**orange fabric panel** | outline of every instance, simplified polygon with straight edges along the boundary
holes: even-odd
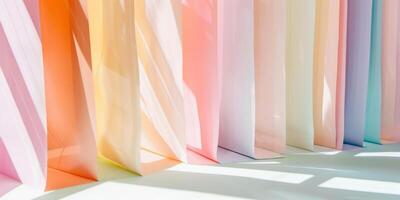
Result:
[[[88,106],[86,100],[82,75],[78,58],[80,50],[80,46],[75,44],[74,39],[75,35],[72,23],[77,21],[70,18],[70,16],[78,16],[71,14],[72,10],[71,4],[76,6],[77,0],[61,0],[57,1],[49,0],[44,0],[40,2],[42,45],[43,43],[43,56],[45,79],[45,87],[48,136],[48,166],[53,169],[48,170],[49,174],[47,186],[48,189],[63,187],[67,184],[76,184],[76,181],[69,181],[62,178],[54,178],[50,176],[58,176],[67,173],[66,179],[70,178],[71,174],[84,178],[82,183],[87,182],[87,179],[96,179],[96,152],[94,134],[94,130],[91,124]],[[49,173],[54,169],[65,173]]]

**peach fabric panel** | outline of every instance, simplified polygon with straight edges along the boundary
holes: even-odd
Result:
[[[95,93],[96,119],[98,152],[104,157],[112,161],[129,170],[140,173],[140,151],[141,131],[139,89],[139,73],[136,52],[135,23],[134,1],[128,0],[115,1],[105,0],[88,0],[88,10],[92,59],[92,64]]]
[[[177,0],[135,0],[136,20],[136,37],[139,61],[141,109],[143,134],[141,146],[155,153],[177,160],[186,161],[186,144],[183,93],[183,70],[181,28],[181,3]]]
[[[381,133],[382,139],[387,140],[400,141],[400,118],[397,116],[400,116],[397,112],[400,103],[398,103],[398,93],[400,86],[400,64],[399,60],[400,56],[400,1],[394,0],[383,0],[382,25],[382,108],[381,115],[382,113],[381,123],[382,128]]]
[[[339,31],[340,1],[334,0],[316,0],[316,7],[315,39],[314,48],[313,86],[313,108],[314,130],[314,144],[332,148],[336,148],[336,106],[337,84],[338,53],[339,41]]]
[[[285,50],[286,28],[286,1],[264,0],[254,0],[254,43],[255,75],[256,111],[255,128],[256,132],[255,139],[255,146],[258,147],[271,150],[280,153],[284,153],[286,146],[286,111],[285,100],[286,96],[285,89]]]

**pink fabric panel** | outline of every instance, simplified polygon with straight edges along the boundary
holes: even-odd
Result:
[[[0,49],[2,49],[2,55],[0,55],[0,68],[2,71],[10,89],[14,100],[18,108],[19,113],[24,123],[26,129],[28,133],[36,154],[41,164],[42,172],[45,172],[46,168],[46,138],[47,138],[44,126],[41,122],[25,82],[23,78],[8,42],[2,29],[0,25]]]
[[[394,0],[383,0],[382,33],[382,112],[382,139],[400,141],[400,115],[398,114],[400,105],[399,91],[400,85],[400,64],[399,60],[400,56],[400,12],[400,1]]]
[[[192,0],[187,0],[183,2],[182,22],[183,21],[182,29],[183,39],[183,74],[185,87],[184,90],[186,123],[190,124],[186,131],[189,148],[213,160],[217,160],[218,133],[219,129],[219,113],[221,94],[220,95],[221,85],[221,70],[217,64],[217,19],[216,15],[217,1],[213,0],[206,1]]]
[[[254,74],[254,64],[253,13],[253,1],[231,0],[218,0],[218,47],[220,63],[223,70],[223,78],[222,95],[220,115],[219,146],[251,157],[255,157],[255,151],[254,147],[255,139],[255,109],[260,109],[255,107],[255,100],[254,87],[255,83]]]
[[[6,149],[21,182],[28,184],[37,188],[43,189],[45,185],[45,180],[47,168],[47,149],[46,140],[47,136],[43,125],[41,121],[26,84],[14,55],[2,26],[0,25],[0,49],[2,49],[2,54],[0,54],[0,105],[1,114],[0,115],[0,137],[5,151]],[[10,176],[14,177],[16,176],[12,173],[13,169],[8,169],[4,172]]]

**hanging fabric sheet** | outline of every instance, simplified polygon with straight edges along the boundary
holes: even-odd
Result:
[[[140,0],[135,2],[126,0],[121,2],[111,1],[89,1],[89,18],[91,34],[93,66],[97,122],[97,139],[100,155],[124,168],[143,175],[177,163],[169,159],[186,161],[186,147],[184,131],[184,114],[182,74],[182,53],[180,48],[180,30],[179,26],[180,16],[180,4],[176,0],[160,1],[154,0],[144,1]]]
[[[90,57],[87,53],[90,48],[88,41],[87,23],[84,23],[86,19],[79,0],[62,0],[58,1],[48,0],[44,0],[40,2],[40,19],[41,35],[43,47],[43,53],[46,105],[47,120],[48,164],[48,178],[47,189],[53,189],[78,184],[87,183],[97,179],[96,171],[96,148],[94,132],[95,131],[90,114],[90,107],[94,102],[88,101],[87,95],[88,91],[84,91],[91,85],[83,82],[91,82],[90,73]]]
[[[382,80],[381,65],[381,58],[382,24],[382,0],[373,0],[372,12],[371,31],[371,45],[369,67],[368,90],[367,102],[366,109],[365,136],[364,140],[366,141],[381,144],[381,84]]]
[[[313,114],[313,96],[312,92],[313,88],[313,58],[314,40],[315,14],[316,0],[306,0],[302,1],[294,0],[287,0],[287,24],[286,63],[286,108],[287,144],[304,149],[312,150],[314,145]]]
[[[261,87],[262,82],[257,82],[255,77],[254,52],[254,32],[248,30],[254,30],[254,1],[226,0],[221,0],[219,6],[219,22],[220,46],[219,46],[223,71],[223,79],[222,96],[220,118],[220,132],[219,145],[224,148],[254,158],[269,158],[278,156],[278,154],[268,151],[263,148],[256,148],[256,111],[261,112],[265,112],[266,102],[256,104],[256,98],[264,92],[256,93],[256,86]],[[282,71],[277,70],[277,76],[282,75]],[[262,66],[262,68],[273,67],[275,66]],[[258,121],[266,120],[268,118],[263,118]],[[264,113],[267,115],[274,115],[271,113]],[[282,140],[276,139],[281,143]],[[268,141],[268,138],[263,139]]]
[[[44,87],[44,78],[42,54],[42,47],[40,39],[39,19],[39,1],[26,1],[0,1],[0,111],[0,154],[1,158],[0,173],[5,174],[0,179],[1,185],[0,192],[5,192],[15,186],[16,181],[20,182],[41,190],[45,190],[47,173],[47,156],[46,111]]]
[[[382,127],[381,134],[383,140],[396,141],[400,141],[400,64],[399,60],[400,56],[400,1],[394,0],[383,0],[382,23],[382,113]]]
[[[181,30],[181,3],[177,0],[136,0],[135,3],[136,36],[139,64],[141,115],[143,133],[141,145],[143,148],[172,159],[183,161],[187,161],[186,148],[183,91],[183,62]]]
[[[219,146],[248,156],[255,157],[254,143],[255,139],[255,119],[254,72],[254,68],[253,21],[253,1],[229,0],[219,0],[218,11],[219,53],[220,64],[223,71],[223,79],[219,132]]]
[[[325,0],[317,0],[316,5],[316,15],[314,57],[313,80],[313,108],[315,143],[317,145],[338,149],[342,148],[343,138],[343,130],[336,124],[343,124],[343,117],[342,113],[344,112],[342,91],[345,91],[340,86],[345,84],[338,81],[345,81],[342,72],[344,67],[340,60],[343,53],[342,41],[344,36],[346,23],[340,22],[346,20],[346,16],[341,9],[347,9],[347,1]]]
[[[285,104],[286,100],[285,83],[285,51],[286,29],[286,1],[264,0],[254,0],[254,37],[255,93],[255,144],[256,148],[261,148],[284,154],[286,147],[286,117]]]
[[[100,155],[114,162],[127,169],[140,173],[140,142],[141,138],[140,119],[139,80],[139,73],[136,53],[135,30],[134,2],[126,0],[122,1],[94,0],[89,0],[88,3],[91,49],[92,57],[95,94],[97,138],[98,150]]]
[[[75,35],[73,23],[77,23],[76,18],[71,18],[72,15],[76,16],[76,1],[41,1],[39,7],[39,1],[2,1],[0,6],[2,10],[1,37],[1,44],[4,48],[4,59],[0,59],[4,63],[0,64],[2,68],[2,87],[5,95],[2,99],[9,109],[14,109],[14,112],[3,112],[9,114],[20,114],[0,121],[8,123],[0,126],[8,130],[2,130],[2,144],[12,156],[8,156],[20,181],[40,189],[54,189],[94,181],[96,177],[96,169],[95,162],[96,154],[93,128],[88,106],[89,102],[85,96],[84,80],[81,70],[81,65],[79,58],[82,46],[74,42]],[[11,137],[14,143],[11,147],[7,134]],[[19,148],[18,153],[14,152],[14,148]],[[25,151],[20,151],[23,145]],[[16,133],[20,137],[15,137]]]
[[[219,122],[219,116],[221,93],[221,69],[217,62],[217,1],[213,0],[209,1],[187,0],[183,2],[182,14],[183,56],[184,99],[185,105],[186,135],[189,148],[194,151],[212,160],[217,161]]]
[[[346,89],[345,112],[345,132],[344,141],[345,143],[359,146],[363,146],[364,134],[365,134],[366,112],[368,85],[370,52],[372,5],[372,0],[353,0],[348,2],[348,17],[347,40],[346,72]]]

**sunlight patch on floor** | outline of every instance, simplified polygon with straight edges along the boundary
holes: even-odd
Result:
[[[363,153],[359,153],[354,156],[358,157],[396,157],[400,158],[400,152],[361,152]]]
[[[242,200],[246,198],[242,198],[229,196],[210,193],[201,192],[184,190],[165,188],[146,186],[140,185],[128,184],[113,182],[105,182],[100,185],[70,195],[62,199],[215,199]]]
[[[397,182],[379,181],[363,179],[348,178],[338,177],[334,177],[323,183],[319,185],[319,187],[335,189],[339,189],[364,192],[380,193],[389,194],[400,195],[400,183]]]
[[[295,184],[299,184],[313,177],[313,175],[297,173],[282,172],[278,171],[262,170],[249,169],[237,168],[226,167],[210,166],[199,166],[193,165],[189,167],[187,166],[179,165],[166,170],[169,171],[173,171],[182,172],[203,174],[214,175],[219,175],[237,177],[251,178],[256,179],[270,181],[288,183]]]

